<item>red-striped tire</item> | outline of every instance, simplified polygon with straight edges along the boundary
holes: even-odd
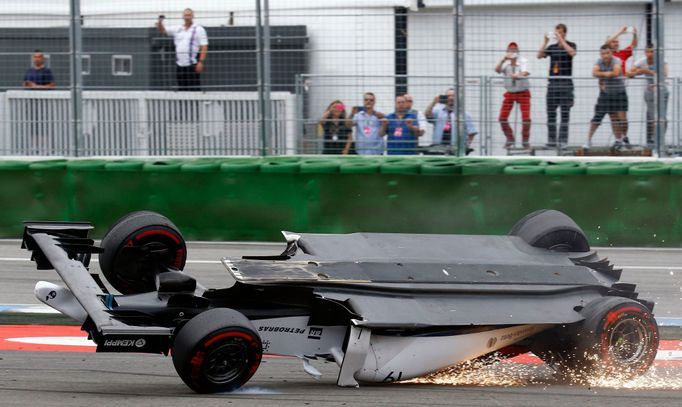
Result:
[[[659,342],[659,335],[656,321],[651,311],[639,302],[631,299],[620,297],[603,297],[588,304],[583,311],[585,319],[577,334],[576,345],[577,368],[583,371],[577,373],[616,375],[625,378],[633,378],[646,372],[654,362]]]
[[[193,390],[198,393],[207,393],[228,392],[238,389],[250,379],[259,367],[262,356],[262,344],[259,336],[250,321],[243,315],[235,310],[224,308],[207,310],[193,318],[182,327],[174,340],[172,351],[173,364],[180,378]]]
[[[155,277],[159,273],[167,271],[168,267],[180,270],[184,268],[187,254],[185,241],[177,227],[167,218],[157,213],[148,211],[137,211],[129,214],[116,221],[102,239],[101,246],[105,251],[99,255],[100,268],[107,280],[114,288],[123,294],[134,294],[152,291],[156,289]]]

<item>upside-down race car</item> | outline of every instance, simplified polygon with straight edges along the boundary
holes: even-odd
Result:
[[[342,234],[297,234],[284,231],[287,247],[280,255],[221,259],[227,272],[225,288],[205,288],[184,271],[187,248],[180,232],[171,221],[161,215],[145,211],[131,213],[113,224],[98,247],[87,237],[91,224],[71,222],[26,222],[22,246],[31,251],[39,269],[56,269],[66,286],[38,281],[34,292],[39,300],[80,322],[100,352],[138,352],[170,354],[179,377],[196,392],[229,392],[245,384],[257,370],[263,353],[294,356],[302,360],[305,371],[316,377],[320,373],[310,362],[318,358],[339,364],[338,386],[355,386],[364,382],[392,382],[410,379],[473,359],[532,351],[559,372],[579,372],[583,375],[617,373],[635,377],[651,367],[658,347],[658,328],[652,313],[653,303],[637,298],[634,285],[618,282],[621,272],[591,250],[583,232],[568,216],[553,210],[540,210],[521,219],[506,236],[429,235],[364,233]],[[122,294],[110,294],[100,279],[87,270],[92,253],[99,253],[100,267],[108,282]]]

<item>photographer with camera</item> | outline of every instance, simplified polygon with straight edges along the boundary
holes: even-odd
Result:
[[[531,103],[531,95],[529,89],[527,62],[526,58],[520,57],[518,45],[516,42],[509,42],[506,54],[497,64],[495,68],[496,73],[504,75],[504,86],[506,90],[499,117],[499,121],[503,132],[506,138],[505,148],[509,148],[514,146],[515,142],[513,131],[508,121],[509,116],[515,103],[519,104],[522,115],[522,132],[523,148],[530,148],[529,142],[531,123],[530,113]]]
[[[457,135],[457,131],[456,118],[454,110],[455,102],[455,94],[454,89],[448,89],[447,94],[436,96],[433,100],[427,107],[425,111],[426,118],[432,122],[434,126],[432,142],[432,146],[441,145],[449,146],[456,145]],[[475,136],[478,132],[475,126],[471,115],[465,111],[465,130],[467,135],[466,150],[467,155],[474,151],[471,145]]]

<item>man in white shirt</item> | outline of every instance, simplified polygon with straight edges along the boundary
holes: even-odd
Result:
[[[432,145],[444,145],[448,146],[457,145],[458,136],[456,122],[456,115],[454,111],[455,101],[455,93],[454,89],[448,89],[445,95],[436,96],[430,104],[426,107],[425,116],[434,124]],[[465,153],[467,155],[473,152],[472,143],[474,138],[478,133],[471,115],[465,111],[465,131],[467,136]]]
[[[157,28],[160,33],[173,37],[176,51],[177,80],[179,90],[184,91],[200,91],[200,74],[203,72],[208,50],[208,41],[205,29],[201,26],[193,23],[193,12],[189,7],[183,11],[183,25],[165,27],[163,23],[164,16],[160,16],[157,24]]]

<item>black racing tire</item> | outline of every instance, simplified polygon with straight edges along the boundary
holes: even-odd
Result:
[[[627,379],[636,377],[646,372],[654,362],[659,344],[659,335],[657,323],[651,311],[645,306],[634,300],[621,297],[603,297],[592,302],[583,309],[585,319],[580,328],[576,340],[576,366],[579,374],[593,375],[614,374]]]
[[[554,251],[569,252],[589,252],[590,248],[588,240],[581,228],[568,216],[560,211],[543,209],[530,213],[516,223],[509,233],[511,235],[520,237],[527,243],[532,246]]]
[[[185,241],[177,227],[167,218],[157,213],[149,211],[139,211],[127,214],[112,225],[103,238],[101,244],[104,251],[99,256],[100,267],[107,280],[114,288],[123,294],[136,294],[156,290],[155,278],[158,273],[166,271],[167,266],[181,271],[185,266],[187,253]]]
[[[588,304],[582,312],[586,319],[577,324],[563,326],[541,333],[536,337],[531,349],[535,354],[567,380],[584,383],[593,377],[617,377],[623,379],[632,379],[646,372],[653,363],[658,349],[659,337],[657,324],[649,309],[635,300],[621,297],[602,297]]]
[[[262,356],[262,344],[260,338],[251,322],[243,315],[235,310],[224,308],[217,308],[203,312],[187,322],[176,336],[172,348],[172,360],[178,375],[191,389],[198,393],[206,393],[229,392],[237,389],[246,383],[258,369]]]

